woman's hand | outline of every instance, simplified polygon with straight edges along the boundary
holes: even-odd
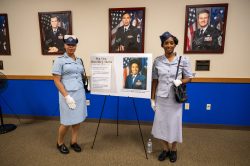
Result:
[[[155,100],[153,99],[151,99],[151,106],[154,112],[155,110],[156,112],[156,107]]]
[[[176,87],[180,86],[182,83],[182,81],[180,80],[174,80],[173,82]]]
[[[69,95],[65,96],[66,103],[67,103],[70,109],[75,109],[76,108],[76,104],[74,99]]]

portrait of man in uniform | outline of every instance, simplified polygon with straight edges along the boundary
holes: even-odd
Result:
[[[11,53],[10,49],[9,34],[8,23],[8,19],[7,14],[0,14],[0,55],[10,55]]]
[[[72,34],[71,13],[70,11],[66,11],[64,12],[53,12],[47,13],[49,12],[43,12],[39,13],[39,20],[40,28],[41,40],[42,54],[45,55],[62,54],[65,52],[64,47],[63,37],[68,34]]]
[[[226,29],[227,7],[229,6],[226,4],[212,4],[210,5],[197,5],[187,6],[186,11],[186,21],[185,34],[184,49],[184,53],[224,53],[224,45]]]
[[[115,8],[109,10],[110,31],[109,32],[110,39],[109,40],[109,52],[112,53],[143,53],[144,51],[144,34],[145,12],[145,8]]]

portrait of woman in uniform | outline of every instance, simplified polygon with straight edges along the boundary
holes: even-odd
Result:
[[[65,53],[63,39],[64,35],[72,34],[72,20],[71,11],[61,11],[59,12],[40,12],[38,13],[40,29],[41,43],[42,54],[45,55],[59,55]]]
[[[145,27],[144,29],[145,19],[145,8],[113,8],[109,9],[109,52],[112,53],[144,53],[144,35]]]
[[[184,53],[224,53],[224,47],[226,30],[227,12],[228,8],[228,4],[208,4],[206,5],[190,5],[186,6],[185,32],[184,43]]]
[[[126,57],[124,58],[123,59],[123,71],[124,89],[135,89],[146,90],[147,84],[147,62],[148,58],[143,58]]]
[[[10,47],[9,32],[8,23],[8,19],[7,14],[1,14],[0,12],[0,55],[11,55]]]

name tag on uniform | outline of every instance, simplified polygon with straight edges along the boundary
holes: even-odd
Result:
[[[212,37],[210,36],[208,36],[204,38],[204,41],[208,41],[208,42],[212,41]]]
[[[137,80],[135,84],[138,86],[141,86],[142,84],[142,83],[139,79],[138,82]]]
[[[127,38],[133,38],[133,36],[132,35],[128,35]]]
[[[63,39],[63,35],[61,34],[59,34],[58,39]]]

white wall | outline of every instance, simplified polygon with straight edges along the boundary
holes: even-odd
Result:
[[[145,34],[145,53],[153,53],[154,57],[158,56],[163,53],[163,49],[161,48],[159,36],[165,31],[169,31],[178,37],[180,42],[176,51],[182,55],[183,52],[185,15],[185,6],[195,4],[229,3],[227,22],[225,45],[224,54],[188,54],[191,60],[193,71],[196,60],[204,60],[211,59],[210,71],[202,72],[196,72],[196,77],[213,77],[240,78],[250,78],[250,55],[249,51],[250,45],[249,43],[250,33],[249,29],[250,25],[249,21],[250,15],[250,1],[248,0],[151,0],[57,0],[0,0],[0,13],[8,13],[11,49],[12,56],[0,56],[0,60],[4,61],[4,68],[3,72],[8,75],[50,75],[52,62],[57,56],[45,56],[41,54],[40,35],[38,19],[38,12],[47,12],[72,10],[73,33],[79,37],[79,44],[77,50],[77,55],[83,58],[87,67],[87,74],[90,75],[90,54],[100,52],[108,52],[109,30],[108,8],[133,7],[146,7]]]

